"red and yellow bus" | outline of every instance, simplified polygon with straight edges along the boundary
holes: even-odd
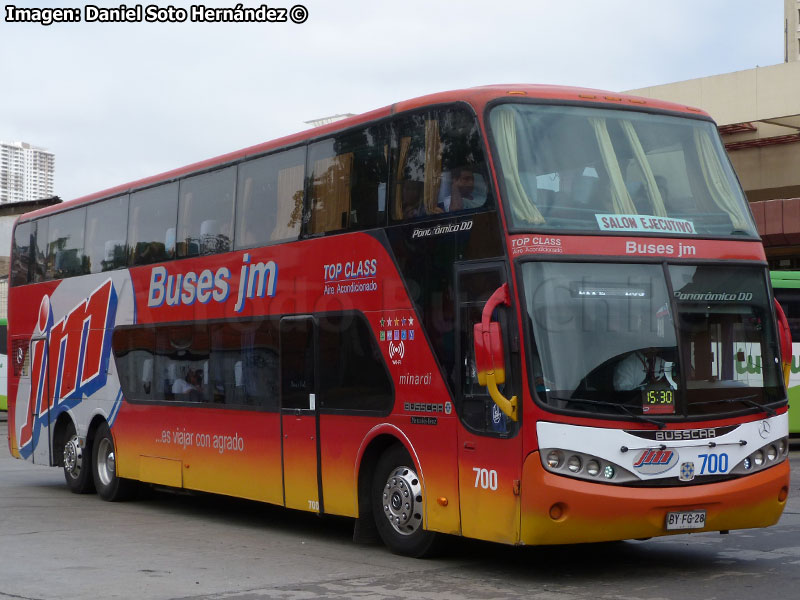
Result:
[[[141,483],[241,497],[305,511],[353,517],[358,539],[380,537],[393,552],[421,557],[446,533],[510,544],[561,544],[769,526],[777,521],[785,505],[789,481],[786,392],[765,257],[750,212],[709,115],[680,105],[583,89],[524,85],[483,87],[422,97],[24,215],[15,226],[9,306],[9,447],[15,457],[62,468],[70,490],[114,501],[129,497]],[[736,367],[756,350],[762,361],[760,372]]]

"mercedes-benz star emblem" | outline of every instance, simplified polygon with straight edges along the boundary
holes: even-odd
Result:
[[[761,437],[765,440],[769,435],[771,430],[771,426],[769,422],[765,420],[760,422],[758,431]]]

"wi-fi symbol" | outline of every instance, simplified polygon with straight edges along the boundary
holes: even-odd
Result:
[[[395,358],[398,354],[401,359],[404,357],[404,345],[401,340],[398,345],[390,341],[389,344],[389,352],[390,358]]]

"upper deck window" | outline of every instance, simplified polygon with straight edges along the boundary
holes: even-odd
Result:
[[[250,248],[260,244],[267,244],[298,239],[302,219],[304,171],[306,153],[305,146],[244,162],[239,167],[236,206],[236,248]]]
[[[178,217],[177,253],[179,257],[196,256],[228,251],[232,249],[234,200],[236,180],[236,170],[234,166],[223,169],[187,178],[180,182],[180,193]]]
[[[178,183],[167,183],[132,194],[130,198],[130,209],[128,227],[129,264],[136,265],[150,264],[171,259],[175,257],[176,224],[178,197]]]
[[[376,125],[315,143],[309,147],[310,186],[309,191],[310,220],[309,233],[316,234],[348,229],[362,229],[384,224],[385,220],[388,167],[387,161],[389,144],[388,126]]]
[[[49,230],[47,240],[47,251],[45,273],[46,279],[69,277],[87,272],[88,262],[85,258],[83,250],[84,244],[84,230],[86,213],[86,209],[77,209],[55,214],[49,217]]]
[[[87,210],[86,235],[85,253],[89,264],[89,272],[94,273],[107,271],[126,266],[127,261],[126,248],[128,201],[128,196],[124,195],[90,205]]]
[[[514,228],[581,230],[667,235],[757,236],[744,197],[712,123],[702,120],[619,110],[541,105],[504,104],[493,109],[490,118],[494,140],[502,171],[501,179]]]
[[[445,108],[404,116],[397,120],[397,146],[394,155],[396,173],[393,186],[392,217],[394,221],[480,208],[491,205],[486,167],[479,127],[473,115],[463,108]]]
[[[10,267],[10,282],[12,286],[23,285],[29,282],[31,277],[31,268],[34,263],[32,255],[34,240],[34,231],[32,223],[18,223],[14,231],[11,266]]]

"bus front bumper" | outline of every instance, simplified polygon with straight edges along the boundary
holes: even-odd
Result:
[[[788,493],[790,468],[787,460],[759,473],[723,482],[675,487],[643,488],[594,483],[553,474],[544,469],[538,451],[527,456],[524,464],[521,491],[521,543],[534,545],[580,543],[645,538],[680,533],[729,530],[764,527],[775,524],[784,510]],[[704,510],[707,514],[703,529],[666,530],[667,513]]]

